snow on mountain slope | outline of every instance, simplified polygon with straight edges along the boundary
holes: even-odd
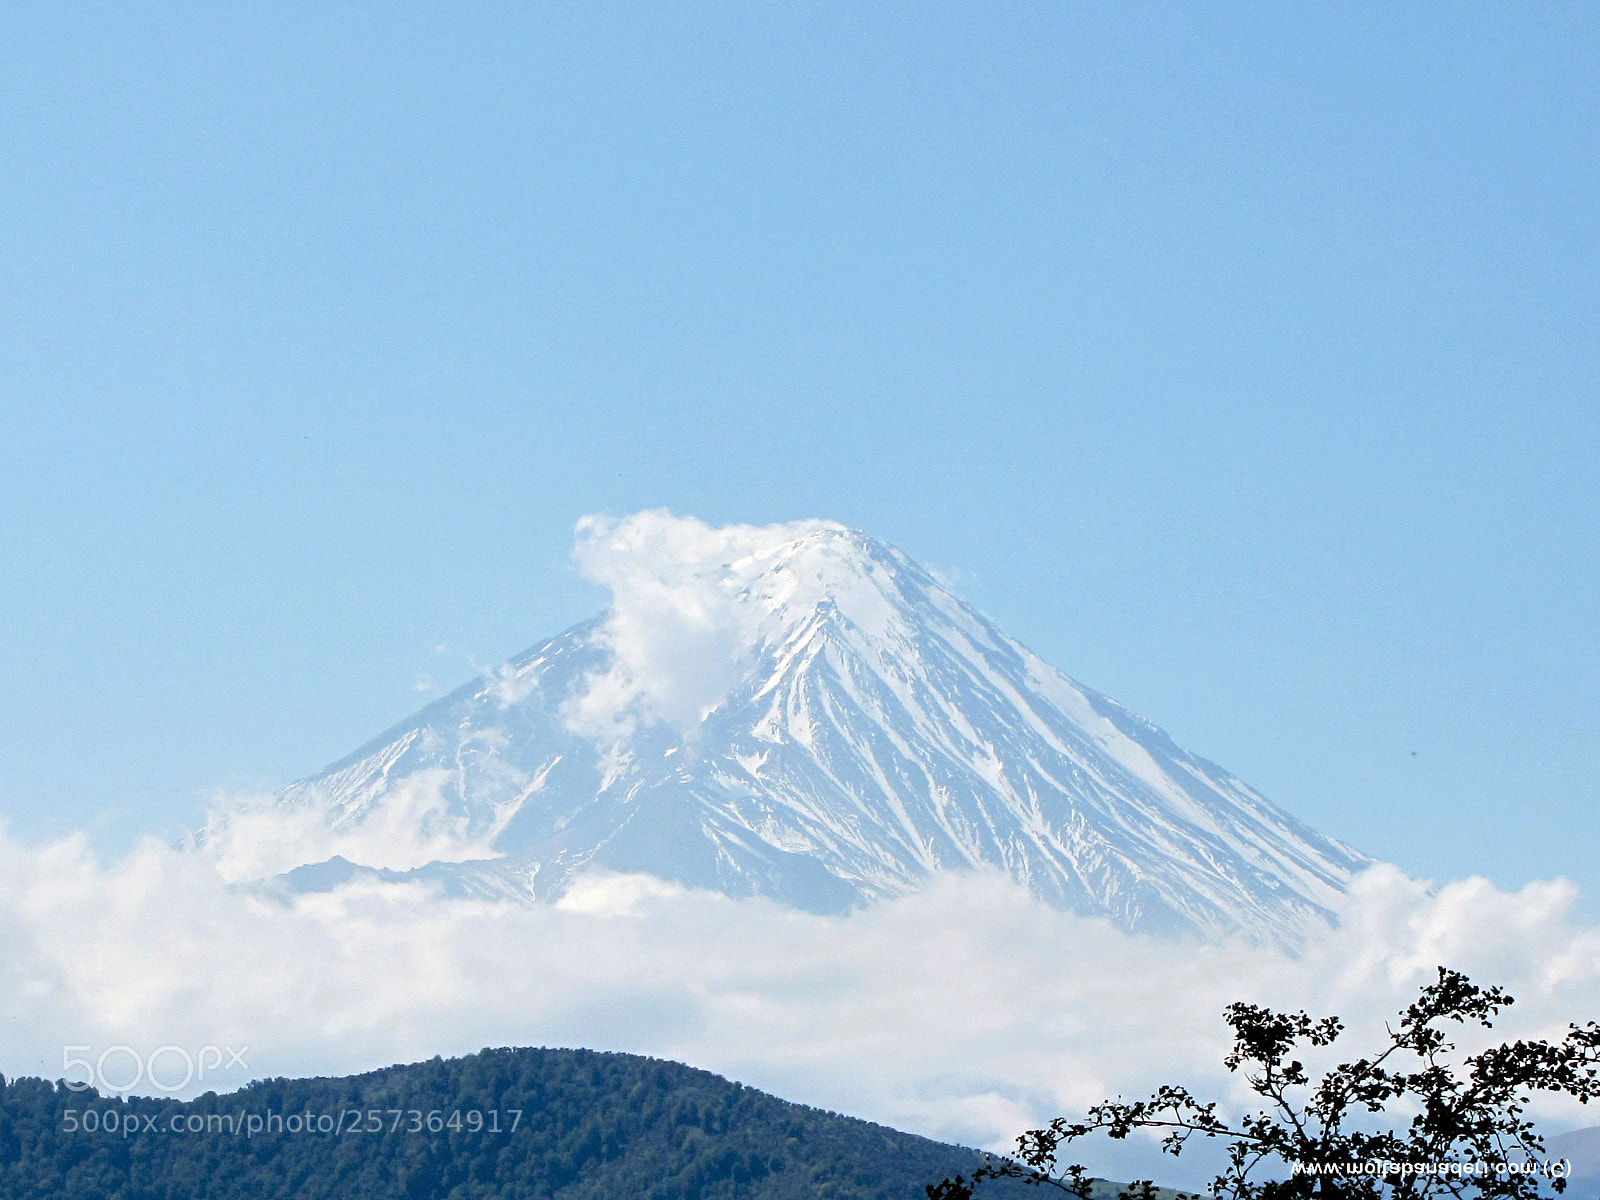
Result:
[[[736,896],[763,895],[813,911],[833,911],[918,888],[935,870],[1001,868],[1053,903],[1143,930],[1298,942],[1309,922],[1325,921],[1365,856],[1300,824],[1222,769],[1181,749],[1156,727],[1058,672],[999,630],[899,551],[829,521],[718,530],[660,512],[580,525],[579,566],[614,592],[609,612],[541,644],[440,700],[323,772],[281,792],[278,811],[320,831],[323,858],[283,877],[285,887],[317,889],[366,868],[393,878],[432,879],[456,894],[553,898],[584,868],[638,871]]]

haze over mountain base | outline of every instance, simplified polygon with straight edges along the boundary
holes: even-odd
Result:
[[[947,874],[922,891],[841,916],[810,915],[759,897],[736,901],[635,876],[589,877],[552,905],[443,899],[426,885],[358,882],[278,901],[232,888],[204,854],[147,843],[119,863],[97,864],[80,839],[34,850],[0,838],[0,1071],[61,1076],[64,1045],[91,1061],[109,1046],[247,1047],[248,1070],[213,1073],[202,1086],[226,1090],[254,1076],[345,1073],[492,1045],[567,1045],[622,1050],[688,1062],[795,1100],[950,1141],[1002,1147],[1022,1128],[1105,1097],[1175,1080],[1228,1097],[1222,1007],[1238,999],[1346,1016],[1357,1040],[1405,1003],[1440,962],[1507,986],[1519,1000],[1497,1032],[1547,1035],[1600,1010],[1600,932],[1568,919],[1574,889],[1558,881],[1503,894],[1481,879],[1429,888],[1386,866],[1357,877],[1337,927],[1295,956],[1238,939],[1212,943],[1137,935],[1051,907],[1001,875]],[[1557,1122],[1588,1124],[1590,1114],[1554,1112]]]

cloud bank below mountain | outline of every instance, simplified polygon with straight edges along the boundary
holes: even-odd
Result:
[[[490,1045],[580,1045],[657,1055],[706,1067],[786,1097],[943,1138],[1000,1147],[1026,1125],[1167,1080],[1225,1093],[1223,1007],[1236,998],[1345,1016],[1357,1037],[1374,1030],[1444,963],[1517,995],[1503,1031],[1543,1035],[1600,1012],[1600,932],[1569,915],[1576,889],[1564,881],[1535,883],[1511,893],[1475,878],[1433,889],[1385,865],[1359,875],[1336,928],[1297,957],[1242,943],[1204,945],[1138,936],[1049,907],[997,874],[945,874],[925,891],[837,918],[809,915],[762,900],[735,901],[637,876],[588,876],[555,905],[524,906],[441,899],[421,885],[362,882],[282,903],[229,886],[208,853],[145,842],[120,861],[98,862],[80,837],[32,848],[0,835],[0,1070],[60,1077],[63,1046],[155,1048],[248,1047],[249,1072],[204,1081],[220,1091],[265,1074],[339,1073]]]

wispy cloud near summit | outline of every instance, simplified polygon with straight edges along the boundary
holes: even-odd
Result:
[[[639,724],[663,723],[682,733],[696,725],[735,686],[771,612],[745,590],[778,549],[812,533],[845,530],[833,521],[807,520],[763,526],[733,525],[720,528],[658,508],[618,519],[590,514],[577,523],[573,558],[584,577],[608,589],[611,598],[597,638],[612,654],[609,668],[591,675],[585,690],[570,700],[564,710],[570,728],[586,735],[613,741],[631,734]]]

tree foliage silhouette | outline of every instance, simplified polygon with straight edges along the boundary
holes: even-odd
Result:
[[[1234,1003],[1224,1013],[1235,1039],[1224,1066],[1243,1076],[1264,1106],[1234,1121],[1218,1116],[1216,1102],[1202,1102],[1181,1086],[1163,1086],[1145,1101],[1110,1101],[1091,1108],[1082,1122],[1060,1118],[1020,1136],[1016,1156],[989,1160],[968,1180],[960,1175],[926,1187],[929,1200],[969,1200],[975,1187],[988,1179],[1018,1179],[1091,1200],[1092,1182],[1081,1165],[1060,1164],[1066,1146],[1097,1131],[1119,1140],[1136,1130],[1160,1131],[1163,1150],[1178,1156],[1195,1136],[1226,1142],[1228,1165],[1210,1189],[1220,1200],[1378,1200],[1420,1200],[1436,1196],[1531,1199],[1543,1179],[1560,1193],[1566,1178],[1539,1169],[1545,1148],[1525,1110],[1534,1093],[1563,1094],[1584,1103],[1600,1096],[1600,1024],[1573,1025],[1559,1042],[1517,1040],[1462,1057],[1447,1036],[1450,1025],[1491,1027],[1492,1019],[1514,1000],[1497,987],[1480,987],[1458,972],[1439,967],[1437,976],[1387,1029],[1388,1039],[1374,1054],[1342,1063],[1313,1081],[1297,1054],[1332,1046],[1345,1029],[1339,1018],[1277,1012],[1247,1003]],[[1139,1180],[1120,1200],[1152,1200],[1152,1183]],[[1378,1129],[1395,1111],[1410,1118],[1398,1128]]]

